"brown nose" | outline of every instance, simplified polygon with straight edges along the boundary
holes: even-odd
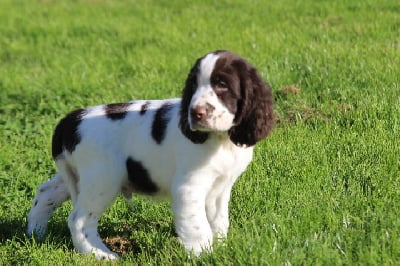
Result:
[[[205,106],[196,106],[191,109],[191,115],[194,120],[199,120],[197,121],[204,120],[206,118],[207,114],[207,110]]]

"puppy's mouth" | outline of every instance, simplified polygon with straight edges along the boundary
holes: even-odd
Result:
[[[191,130],[194,131],[208,132],[212,130],[209,124],[205,121],[194,121],[191,119],[189,119],[189,125]]]
[[[208,131],[212,130],[210,123],[208,121],[210,113],[207,108],[198,106],[198,107],[190,109],[190,113],[188,118],[189,124],[190,127],[192,131]]]
[[[214,132],[224,132],[230,129],[234,124],[234,115],[224,110],[218,113],[213,112],[215,108],[210,105],[198,106],[190,109],[190,112],[188,116],[188,120],[191,131],[209,132],[213,131]]]

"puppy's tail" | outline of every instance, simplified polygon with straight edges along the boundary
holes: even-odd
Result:
[[[29,211],[28,218],[28,222],[27,233],[31,236],[34,232],[39,238],[43,238],[45,233],[48,221],[54,211],[64,202],[70,198],[70,196],[67,185],[66,185],[61,176],[61,174],[57,173],[48,181],[39,186],[36,196],[33,201],[31,210]]]

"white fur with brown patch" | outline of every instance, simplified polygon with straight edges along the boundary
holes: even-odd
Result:
[[[120,193],[129,198],[132,192],[143,192],[156,196],[167,196],[171,197],[176,231],[180,240],[188,251],[198,255],[203,251],[211,251],[214,237],[223,238],[227,236],[229,224],[228,206],[232,187],[252,159],[254,142],[266,136],[270,128],[247,147],[233,143],[228,131],[234,127],[235,116],[218,97],[211,81],[211,75],[220,56],[221,52],[215,52],[207,55],[201,59],[197,73],[197,86],[190,101],[187,120],[192,130],[198,130],[207,133],[206,138],[196,142],[188,138],[179,125],[183,99],[173,99],[146,101],[135,101],[125,105],[101,106],[86,109],[63,121],[69,125],[64,127],[57,127],[56,132],[61,139],[53,142],[53,155],[59,171],[52,179],[44,183],[39,187],[28,216],[28,233],[43,236],[49,218],[56,208],[70,198],[73,203],[73,209],[68,219],[73,243],[78,252],[95,255],[97,259],[116,259],[118,256],[107,248],[100,238],[97,230],[99,218]],[[127,158],[129,159],[134,170],[127,169]],[[119,111],[111,114],[107,110],[117,107]],[[141,176],[129,175],[136,171],[141,172]],[[160,110],[169,111],[163,115]]]

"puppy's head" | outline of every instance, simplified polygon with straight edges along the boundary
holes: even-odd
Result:
[[[271,91],[266,83],[265,84],[255,68],[242,58],[228,51],[216,51],[199,58],[189,73],[183,93],[181,110],[180,125],[182,132],[195,143],[203,143],[211,132],[226,132],[234,144],[241,146],[251,146],[266,136],[271,130],[273,126],[273,103]]]

